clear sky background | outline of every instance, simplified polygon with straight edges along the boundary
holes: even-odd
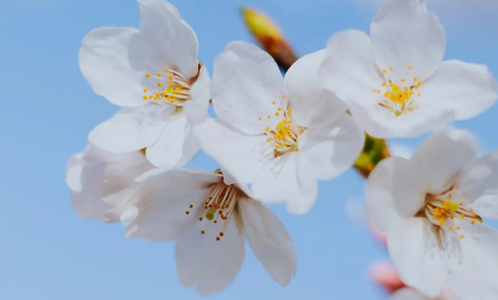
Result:
[[[139,17],[136,0],[0,0],[0,144],[0,300],[69,300],[202,299],[193,290],[182,287],[176,275],[173,243],[154,243],[124,238],[121,224],[110,225],[81,219],[70,205],[70,192],[64,183],[64,167],[70,156],[86,147],[88,131],[112,115],[118,109],[103,98],[95,95],[80,73],[78,65],[78,52],[82,38],[92,29],[103,26],[138,26]],[[312,211],[304,216],[288,215],[282,206],[272,207],[287,227],[294,241],[298,255],[297,275],[286,288],[274,283],[249,250],[240,272],[232,285],[211,299],[250,300],[298,299],[381,300],[387,297],[368,277],[367,267],[373,260],[387,258],[385,251],[373,238],[361,217],[361,201],[364,190],[364,181],[353,169],[337,179],[321,184],[319,199]],[[367,31],[378,4],[373,0],[172,0],[197,33],[200,41],[200,60],[211,70],[214,57],[222,51],[227,43],[234,40],[253,41],[244,27],[238,12],[239,5],[245,5],[266,11],[276,20],[300,55],[322,49],[331,34],[350,28]],[[433,0],[432,7],[438,11],[448,36],[447,59],[457,59],[489,65],[492,72],[498,75],[498,5],[496,0]],[[498,106],[475,119],[457,123],[458,127],[471,129],[477,135],[485,152],[498,148]],[[190,166],[209,170],[216,170],[217,164],[200,152]],[[414,148],[422,139],[395,141],[405,147]]]

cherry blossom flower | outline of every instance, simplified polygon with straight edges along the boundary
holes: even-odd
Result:
[[[333,91],[344,101],[348,103],[353,116],[366,132],[378,138],[413,137],[437,128],[454,120],[467,120],[480,114],[492,106],[497,98],[497,83],[486,66],[466,63],[458,60],[442,61],[446,45],[445,33],[437,17],[428,11],[424,0],[387,0],[381,4],[378,12],[371,25],[371,37],[357,30],[350,30],[337,34],[330,39],[327,46],[327,57],[320,70],[324,86]]]
[[[274,203],[287,202],[288,211],[301,214],[310,210],[317,196],[317,180],[329,180],[339,175],[352,166],[362,149],[364,141],[364,134],[349,115],[345,114],[346,106],[334,94],[321,88],[315,71],[325,58],[325,51],[320,51],[303,57],[292,66],[283,79],[278,67],[273,59],[265,52],[253,45],[242,42],[234,42],[227,46],[224,53],[220,54],[215,62],[212,89],[214,109],[219,119],[209,119],[195,128],[204,151],[218,161],[232,174],[242,182],[250,184],[255,198],[265,203]]]
[[[463,300],[494,300],[498,292],[498,282],[495,275],[498,270],[498,257],[495,252],[498,247],[498,231],[483,223],[483,218],[498,219],[498,150],[478,158],[477,141],[469,131],[449,129],[436,132],[418,148],[410,160],[398,157],[389,158],[383,161],[374,169],[367,182],[366,193],[367,215],[377,229],[387,234],[388,250],[402,280],[427,296],[433,298],[438,297],[444,282],[455,295]]]
[[[193,30],[181,17],[176,8],[165,0],[138,0],[141,15],[139,29],[111,27],[99,28],[88,34],[84,39],[80,50],[79,61],[82,73],[97,94],[105,97],[112,103],[122,107],[114,116],[94,129],[89,136],[90,142],[107,151],[117,153],[127,153],[147,148],[147,157],[154,165],[182,165],[188,162],[198,151],[200,147],[192,132],[192,126],[206,119],[210,96],[209,89],[210,79],[205,67],[198,62],[198,40]]]
[[[176,260],[180,282],[188,288],[197,284],[198,293],[205,295],[219,292],[229,285],[239,271],[245,255],[245,237],[249,243],[256,257],[275,281],[282,285],[287,285],[296,273],[296,255],[292,241],[285,227],[275,215],[258,201],[252,199],[250,190],[244,185],[236,182],[234,178],[218,170],[214,173],[191,169],[165,169],[160,168],[149,172],[139,178],[141,189],[137,201],[127,207],[121,217],[123,224],[127,226],[126,235],[132,238],[144,238],[155,242],[176,240]]]

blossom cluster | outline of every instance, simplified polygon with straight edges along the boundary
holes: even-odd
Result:
[[[274,60],[268,53],[246,42],[231,42],[215,60],[212,76],[198,59],[199,45],[196,34],[174,6],[165,0],[139,0],[140,28],[105,27],[94,30],[84,38],[79,55],[80,69],[95,93],[121,108],[116,114],[90,132],[86,149],[70,158],[66,171],[66,181],[73,193],[72,204],[82,217],[108,222],[120,222],[126,227],[125,236],[159,242],[176,240],[176,260],[180,282],[204,295],[220,292],[233,281],[244,259],[246,238],[258,261],[278,284],[287,285],[296,273],[297,254],[289,234],[279,218],[263,204],[283,203],[291,214],[304,214],[310,211],[318,196],[318,181],[334,179],[351,167],[362,151],[366,133],[378,138],[413,137],[435,130],[410,159],[393,157],[383,160],[373,171],[366,184],[367,215],[377,229],[387,234],[389,252],[402,280],[419,292],[406,291],[398,293],[395,299],[404,299],[415,293],[428,297],[438,297],[443,287],[464,300],[493,300],[498,294],[498,283],[493,276],[498,269],[498,231],[484,224],[483,218],[498,218],[498,150],[478,158],[477,142],[470,132],[446,127],[451,121],[471,119],[490,108],[497,99],[497,83],[486,67],[454,60],[444,61],[445,33],[436,16],[428,11],[424,0],[385,0],[371,24],[370,36],[355,29],[333,35],[323,49],[300,58],[283,76]],[[184,167],[201,149],[219,163],[220,168],[212,172]],[[217,118],[211,118],[207,110],[211,101]]]

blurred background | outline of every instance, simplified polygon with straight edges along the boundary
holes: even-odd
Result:
[[[138,26],[139,18],[138,6],[135,0],[0,0],[0,112],[0,290],[0,300],[201,299],[194,290],[182,287],[176,275],[173,243],[158,244],[124,238],[121,224],[110,225],[81,219],[72,208],[70,202],[71,194],[64,181],[65,164],[71,155],[85,148],[89,131],[116,112],[117,108],[93,93],[79,71],[78,52],[82,38],[94,28],[105,26]],[[353,169],[334,181],[321,183],[319,199],[312,211],[304,216],[288,215],[282,205],[272,207],[287,227],[294,241],[298,255],[297,275],[285,289],[275,283],[249,250],[240,272],[232,285],[224,291],[209,298],[234,300],[257,299],[297,299],[380,300],[389,298],[384,290],[373,282],[369,274],[369,266],[373,261],[388,258],[384,246],[373,237],[364,218],[363,205],[364,179]],[[334,33],[351,28],[368,31],[379,2],[372,0],[171,0],[196,32],[200,42],[200,61],[212,71],[213,60],[229,41],[237,40],[255,42],[245,27],[239,11],[240,6],[258,9],[268,14],[279,26],[298,56],[324,48],[327,40]],[[498,0],[427,0],[430,8],[437,12],[447,32],[448,41],[446,59],[456,59],[488,65],[494,74],[498,76]],[[498,147],[498,106],[474,120],[457,123],[457,127],[470,129],[476,134],[481,144],[483,153]],[[389,141],[393,154],[408,155],[425,137],[416,139]],[[188,166],[211,170],[217,169],[217,164],[201,152]]]

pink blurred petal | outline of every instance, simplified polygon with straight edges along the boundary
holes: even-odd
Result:
[[[406,286],[405,285],[398,276],[397,272],[393,266],[389,262],[383,261],[379,261],[373,263],[369,268],[369,272],[370,276],[375,282],[383,287],[388,291],[392,293]]]

